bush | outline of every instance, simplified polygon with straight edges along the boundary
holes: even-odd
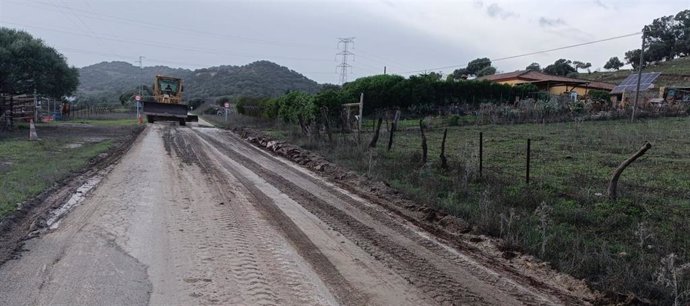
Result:
[[[451,115],[453,116],[448,117],[446,123],[449,126],[459,126],[460,124],[460,116],[456,115]]]

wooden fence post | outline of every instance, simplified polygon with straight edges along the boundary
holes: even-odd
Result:
[[[427,160],[427,154],[428,150],[426,137],[424,131],[423,123],[423,119],[422,118],[419,122],[420,129],[422,140],[422,158],[423,164],[426,164]]]
[[[483,134],[481,131],[479,134],[479,175],[480,179],[482,177],[483,165]]]
[[[446,128],[444,131],[441,147],[440,160],[441,158],[441,168],[445,170],[448,168],[447,159],[445,155],[445,146],[447,134],[448,129]]]
[[[383,118],[381,117],[379,117],[378,121],[378,125],[370,142],[369,146],[370,148],[374,148],[376,147],[379,136],[380,130],[382,124]]]
[[[531,139],[528,138],[527,141],[526,167],[525,180],[526,184],[529,185],[530,175],[530,167],[531,143]]]

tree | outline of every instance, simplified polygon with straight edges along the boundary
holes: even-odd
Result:
[[[467,79],[467,78],[469,74],[466,68],[461,68],[453,71],[453,73],[448,77],[451,77],[456,80]]]
[[[535,62],[536,63],[532,63],[525,68],[526,70],[531,71],[535,71],[540,72],[541,70],[541,68],[539,64]]]
[[[619,59],[618,57],[611,57],[604,66],[605,69],[612,70],[610,69],[618,70],[624,65]]]
[[[480,70],[476,73],[476,76],[479,77],[490,75],[492,75],[496,73],[496,68],[491,66],[487,66]]]
[[[646,63],[661,61],[669,61],[679,56],[690,55],[690,10],[684,10],[674,15],[665,16],[654,19],[652,23],[644,26],[643,30],[646,48],[644,59]],[[636,54],[630,53],[631,57]],[[634,50],[628,51],[633,53]]]
[[[31,93],[35,91],[39,94],[57,98],[72,94],[76,89],[79,83],[78,76],[78,70],[74,67],[68,67],[65,58],[54,49],[45,45],[40,39],[36,39],[26,32],[0,27],[0,92],[15,94]]]
[[[676,34],[677,28],[676,23],[673,16],[666,16],[655,19],[650,25],[646,25],[643,29],[645,40],[645,44],[650,48],[650,52],[646,52],[645,57],[651,61],[671,60],[676,57],[677,53],[676,43],[678,38]]]
[[[153,91],[149,87],[145,85],[141,85],[141,87],[138,86],[137,88],[129,90],[120,95],[119,98],[121,105],[127,105],[135,101],[135,96],[139,95],[141,89],[142,97],[143,101],[153,101],[152,97]]]
[[[564,59],[559,59],[552,64],[544,68],[543,71],[545,73],[558,76],[566,76],[571,73],[578,71],[571,66],[572,61]]]
[[[580,72],[578,71],[581,69],[588,69],[588,72],[591,73],[591,72],[588,68],[592,67],[591,63],[587,62],[587,63],[579,61],[574,61],[573,64],[575,67],[576,71]]]
[[[423,74],[420,76],[425,77],[426,77],[436,81],[438,81],[442,79],[442,74],[440,73],[435,72],[431,72],[429,73]]]
[[[678,35],[677,40],[677,51],[679,55],[690,56],[690,9],[679,12],[674,18],[677,24],[677,30],[676,35]]]
[[[636,50],[631,50],[626,52],[625,54],[625,58],[626,62],[627,63],[632,65],[634,69],[638,69],[638,68],[640,61],[640,57],[641,53],[640,49],[634,49]],[[643,66],[646,62],[646,60],[644,64],[643,62]]]
[[[466,68],[462,68],[454,70],[451,77],[450,75],[446,80],[460,80],[467,79],[468,76],[475,76],[479,77],[488,75],[495,74],[496,70],[495,68],[491,66],[491,60],[488,58],[478,58],[471,61],[467,64]]]
[[[473,75],[477,75],[478,72],[487,67],[490,67],[492,63],[490,59],[488,58],[478,58],[469,62],[466,69],[468,74]]]

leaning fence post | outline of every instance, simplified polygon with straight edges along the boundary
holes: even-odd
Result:
[[[531,139],[528,138],[527,141],[527,145],[526,164],[526,168],[525,181],[527,185],[529,185],[530,175],[530,163]]]
[[[479,175],[480,179],[482,177],[483,163],[483,134],[481,131],[479,134]]]

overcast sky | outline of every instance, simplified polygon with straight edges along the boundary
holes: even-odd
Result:
[[[354,59],[348,79],[382,73],[385,65],[389,73],[405,75],[434,71],[446,74],[478,57],[496,59],[635,33],[655,18],[690,8],[690,0],[660,0],[656,1],[622,0],[539,1],[535,0],[401,1],[395,0],[343,1],[316,0],[306,1],[240,1],[222,0],[212,1],[40,0],[0,0],[0,26],[24,29],[64,54],[71,65],[81,67],[104,61],[118,60],[134,63],[143,55],[143,66],[163,65],[190,69],[221,65],[241,65],[264,59],[283,65],[321,83],[338,83],[338,37],[354,37]],[[500,73],[522,69],[532,62],[539,62],[543,67],[561,58],[591,62],[593,70],[601,68],[609,57],[617,56],[622,60],[625,51],[640,47],[640,35],[583,46],[493,62]]]

